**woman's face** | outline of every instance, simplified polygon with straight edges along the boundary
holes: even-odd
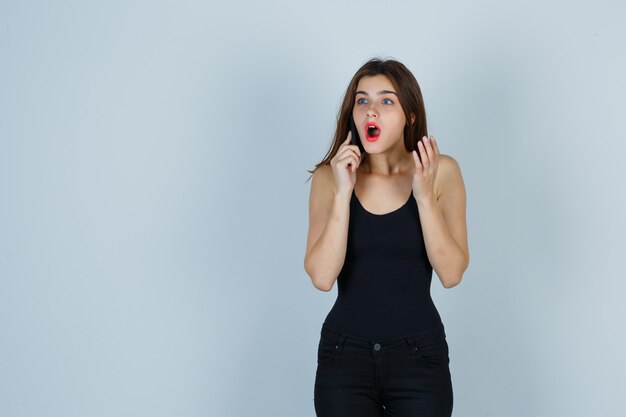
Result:
[[[405,115],[397,97],[395,88],[387,76],[380,74],[379,75],[362,77],[358,82],[353,110],[353,117],[362,143],[367,153],[378,153],[390,148],[403,138],[403,133],[406,122]],[[368,130],[368,125],[374,123],[377,129]]]

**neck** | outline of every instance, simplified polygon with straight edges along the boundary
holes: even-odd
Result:
[[[415,164],[412,155],[406,152],[403,145],[401,149],[391,149],[387,152],[378,154],[367,154],[367,157],[363,165],[364,171],[370,174],[378,176],[390,176],[405,173],[412,170]]]

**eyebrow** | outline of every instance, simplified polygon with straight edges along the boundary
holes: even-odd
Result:
[[[388,94],[390,93],[395,95],[397,96],[396,92],[389,90],[382,90],[378,92],[377,95]],[[368,94],[364,91],[358,90],[360,91],[356,91],[356,94],[362,94],[368,96]]]

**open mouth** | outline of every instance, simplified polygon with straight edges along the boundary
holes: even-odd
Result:
[[[369,139],[375,139],[379,137],[381,130],[380,128],[376,123],[372,122],[368,122],[365,127],[366,127],[366,138]]]

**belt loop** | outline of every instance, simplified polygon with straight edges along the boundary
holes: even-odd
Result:
[[[417,353],[418,349],[417,344],[412,336],[406,336],[405,339],[409,348],[410,352],[410,354],[413,354]]]
[[[337,353],[342,353],[343,349],[344,342],[346,337],[344,334],[340,334],[338,339],[336,347]]]

